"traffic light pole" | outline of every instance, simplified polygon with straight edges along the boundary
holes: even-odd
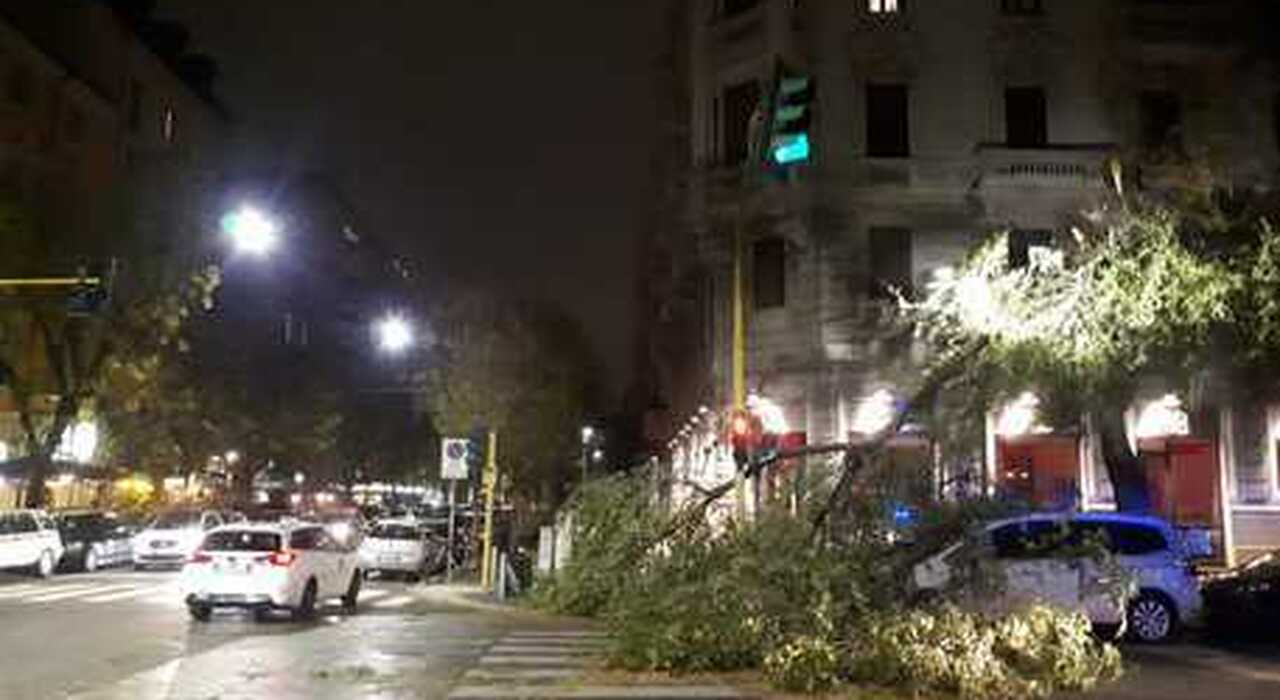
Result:
[[[485,501],[485,516],[482,546],[481,577],[481,584],[483,588],[487,589],[493,584],[494,574],[491,561],[493,548],[493,518],[494,504],[497,476],[496,454],[497,442],[497,431],[488,431],[488,439],[487,460],[484,472],[483,485]]]
[[[733,416],[744,415],[746,411],[747,302],[745,248],[745,229],[751,214],[751,202],[757,193],[762,155],[765,151],[764,142],[769,133],[768,126],[777,99],[776,92],[781,73],[781,61],[775,63],[775,74],[771,83],[770,93],[762,105],[758,105],[749,125],[748,154],[742,166],[742,195],[736,209],[732,248],[733,271],[732,308],[731,390]],[[739,520],[745,520],[747,513],[747,486],[743,469],[735,468],[735,486],[736,510]]]

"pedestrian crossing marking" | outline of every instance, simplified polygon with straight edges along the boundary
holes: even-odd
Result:
[[[104,587],[96,586],[79,586],[63,587],[57,591],[43,595],[37,595],[26,599],[26,602],[53,602],[92,594],[103,593],[111,591],[118,591],[125,589],[134,590],[134,584],[118,584]]]
[[[98,603],[115,602],[137,598],[152,594],[169,593],[176,600],[180,594],[179,588],[171,584],[164,585],[140,588],[136,588],[126,591],[93,596],[84,598],[83,602]]]
[[[0,603],[8,605],[33,605],[59,603],[69,604],[105,604],[129,601],[145,605],[179,607],[183,601],[182,588],[178,580],[149,577],[141,580],[125,576],[88,580],[78,577],[79,582],[35,582],[0,586]],[[414,595],[397,595],[398,589],[369,588],[361,590],[359,601],[380,609],[393,609],[403,607],[418,600]]]
[[[412,596],[406,595],[398,595],[384,600],[380,600],[370,603],[371,607],[379,608],[400,607],[412,602],[416,599]]]

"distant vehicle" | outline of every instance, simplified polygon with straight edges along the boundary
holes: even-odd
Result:
[[[159,515],[132,539],[133,561],[136,570],[155,566],[177,568],[181,567],[200,543],[206,532],[223,524],[221,516],[215,511],[177,510]]]
[[[60,567],[64,569],[91,572],[100,568],[127,565],[133,562],[132,530],[121,522],[114,514],[98,511],[59,512],[56,521],[65,550]]]
[[[208,533],[183,569],[182,590],[191,618],[208,622],[215,608],[226,607],[252,610],[256,619],[262,619],[275,609],[289,610],[299,619],[311,618],[321,600],[340,597],[346,612],[355,613],[362,579],[357,551],[336,542],[320,524],[287,523],[235,525],[218,528]]]
[[[396,573],[406,575],[413,579],[421,579],[427,567],[429,556],[426,533],[414,521],[398,520],[384,520],[376,523],[365,536],[359,550],[362,569],[370,573]]]
[[[365,534],[366,524],[359,511],[353,508],[334,508],[317,513],[312,517],[307,519],[324,525],[331,536],[341,543],[354,548],[359,546]]]
[[[41,578],[52,577],[64,551],[62,540],[56,527],[47,514],[39,510],[17,510],[0,513],[0,569],[25,568]]]
[[[1206,583],[1204,589],[1206,628],[1210,635],[1226,640],[1261,640],[1280,641],[1280,552],[1272,552],[1257,558],[1244,565]]]
[[[1004,573],[1008,601],[1034,599],[1085,613],[1098,628],[1125,627],[1133,638],[1145,642],[1163,642],[1172,638],[1180,626],[1199,617],[1203,605],[1199,584],[1187,560],[1188,554],[1179,535],[1166,521],[1152,517],[1115,513],[1081,513],[1073,514],[1031,514],[989,523],[964,542],[955,543],[913,569],[914,586],[923,591],[940,590],[951,582],[953,565],[978,548],[991,552]],[[1115,600],[1106,587],[1105,576],[1091,560],[1053,553],[1060,547],[1077,546],[1091,536],[1098,536],[1122,566],[1136,578],[1138,592],[1126,601]]]

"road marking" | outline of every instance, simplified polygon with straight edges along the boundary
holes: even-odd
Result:
[[[361,590],[358,600],[361,602],[369,601],[389,595],[392,591],[379,589],[371,589],[367,590]]]
[[[34,589],[41,590],[48,590],[51,588],[47,585],[31,584],[19,584],[17,585],[0,587],[0,598],[14,597],[29,593]]]
[[[123,592],[100,595],[84,598],[84,602],[97,603],[113,602],[135,598],[150,594],[168,591],[176,593],[179,591],[171,584],[164,584],[164,585],[140,588],[136,588]]]
[[[33,602],[38,603],[51,602],[108,592],[134,588],[133,584],[119,584],[108,586],[93,586],[87,590],[78,590],[62,591],[36,597],[29,598],[24,602]]]
[[[579,645],[573,645],[569,646],[548,644],[530,645],[511,645],[504,642],[490,648],[489,653],[496,655],[513,655],[520,654],[543,655],[586,655],[598,653],[599,649],[595,647],[586,647]]]
[[[580,631],[523,631],[511,633],[508,637],[516,637],[524,639],[563,639],[570,640],[574,639],[589,640],[602,640],[608,638],[605,632],[582,630]]]
[[[581,656],[559,655],[500,655],[492,654],[481,657],[479,661],[480,665],[497,666],[520,666],[559,667],[563,668],[574,667],[586,667],[588,659]]]
[[[414,601],[416,597],[409,595],[399,595],[383,600],[379,600],[371,603],[371,607],[378,608],[384,608],[401,607]]]
[[[65,585],[53,586],[40,591],[31,591],[21,595],[15,596],[24,602],[40,602],[50,596],[61,597],[68,593],[84,594],[93,592],[98,589],[98,586],[93,584],[74,584],[72,585]]]

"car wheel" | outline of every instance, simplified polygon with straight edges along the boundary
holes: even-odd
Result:
[[[53,576],[56,565],[51,551],[46,550],[41,553],[40,557],[34,566],[35,572],[38,577],[47,579]]]
[[[83,567],[84,571],[90,573],[95,572],[98,568],[98,555],[95,547],[90,547],[86,552],[84,556]]]
[[[271,617],[271,609],[268,607],[257,607],[252,610],[252,617],[255,622],[260,623],[264,623],[270,621]]]
[[[209,605],[191,604],[188,607],[189,616],[195,621],[200,622],[207,622],[211,619],[212,609]]]
[[[361,572],[355,571],[352,575],[348,588],[342,599],[342,604],[345,611],[350,614],[356,612],[358,603],[359,594],[361,589],[362,579]]]
[[[294,612],[295,618],[302,620],[308,620],[314,617],[315,613],[318,594],[316,579],[312,579],[307,582],[298,606]]]
[[[1165,595],[1152,591],[1143,591],[1129,606],[1127,625],[1129,635],[1136,640],[1146,643],[1163,643],[1173,637],[1177,626],[1177,614],[1174,605]]]

